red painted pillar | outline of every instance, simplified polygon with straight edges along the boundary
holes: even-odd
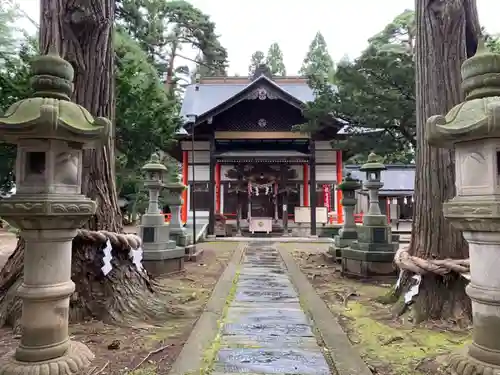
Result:
[[[182,156],[182,183],[187,187],[188,183],[188,151],[183,151]],[[183,223],[187,223],[188,209],[188,194],[187,189],[182,193],[183,203],[181,211],[181,219]]]
[[[220,188],[221,180],[221,165],[220,163],[216,163],[215,168],[215,203],[216,213],[220,213],[221,209],[221,192]]]
[[[304,164],[303,167],[303,206],[309,207],[309,168],[308,164]]]
[[[337,185],[341,183],[343,178],[343,172],[342,151],[337,149],[336,154],[336,173]],[[342,224],[344,220],[343,219],[343,207],[341,202],[342,198],[342,191],[338,189],[336,191],[336,197],[337,219],[337,223]]]

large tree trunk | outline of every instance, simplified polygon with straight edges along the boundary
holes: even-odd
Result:
[[[114,91],[114,54],[112,44],[112,36],[115,6],[115,0],[41,0],[40,49],[42,54],[48,53],[51,48],[57,50],[61,56],[72,64],[75,70],[75,76],[73,100],[87,109],[92,115],[106,117],[114,121],[115,96]],[[88,228],[92,230],[108,230],[114,232],[122,232],[121,214],[117,201],[114,173],[114,130],[112,130],[110,139],[102,150],[85,150],[82,192],[99,203],[96,215],[89,221]]]
[[[462,101],[460,68],[463,61],[471,54],[475,52],[480,31],[475,0],[416,0],[416,24],[417,28],[416,51],[417,142],[416,163],[415,210],[410,249],[410,254],[426,259],[453,258],[463,259],[468,257],[468,247],[460,232],[455,229],[443,218],[442,203],[455,195],[454,180],[455,176],[453,152],[429,147],[425,139],[425,121],[432,115],[447,113],[452,107]],[[465,280],[455,273],[443,278],[432,274],[425,274],[423,278],[415,305],[415,309],[417,320],[446,318],[471,317],[470,301],[465,293]]]
[[[112,40],[115,0],[41,0],[40,50],[43,54],[56,50],[60,55],[71,63],[75,70],[75,87],[73,100],[94,115],[114,119],[114,76]],[[77,287],[70,304],[70,319],[74,321],[89,318],[101,319],[109,322],[126,323],[135,320],[160,321],[184,312],[170,308],[172,301],[168,293],[150,279],[146,273],[139,272],[129,257],[130,246],[119,244],[113,246],[113,270],[106,277],[102,273],[104,241],[91,239],[79,236],[73,241],[72,260],[72,278]],[[118,207],[114,174],[114,130],[104,149],[84,151],[83,193],[98,202],[97,214],[88,222],[87,228],[91,230],[106,230],[112,232],[123,232],[121,213]],[[22,281],[24,253],[24,242],[20,240],[15,250],[0,273],[0,326],[6,323],[17,327],[21,312],[21,302],[14,293]]]

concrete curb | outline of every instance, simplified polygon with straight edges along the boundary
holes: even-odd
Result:
[[[175,375],[200,374],[200,369],[204,367],[203,361],[206,350],[211,346],[219,330],[218,321],[222,316],[227,298],[233,286],[233,281],[242,258],[246,245],[242,243],[236,249],[231,259],[216,285],[208,302],[179,355],[173,364],[171,369],[168,374]]]
[[[299,268],[292,256],[288,251],[277,246],[279,252],[285,264],[292,282],[299,293],[303,308],[307,310],[322,338],[328,350],[338,375],[372,375],[372,373],[364,362],[355,348],[354,349],[345,333],[335,317],[324,302],[318,295],[309,281]]]

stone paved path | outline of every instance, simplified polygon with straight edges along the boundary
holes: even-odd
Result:
[[[248,245],[241,267],[235,297],[228,310],[221,333],[221,344],[215,361],[213,375],[245,373],[258,374],[278,374],[327,375],[331,374],[329,367],[312,331],[312,325],[300,306],[298,296],[289,278],[285,267],[273,243],[253,242]]]

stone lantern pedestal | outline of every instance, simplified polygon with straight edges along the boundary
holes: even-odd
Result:
[[[379,191],[383,184],[381,181],[381,172],[387,168],[379,161],[379,157],[371,152],[366,163],[359,169],[367,174],[367,178],[364,187],[368,190],[369,198],[369,210],[363,217],[363,225],[357,227],[358,239],[351,242],[350,246],[341,249],[342,274],[346,276],[362,277],[384,276],[395,276],[397,272],[393,264],[394,255],[398,247],[398,243],[393,243],[392,238],[391,227],[388,225],[386,216],[381,213],[379,202]]]
[[[436,147],[451,148],[455,149],[456,186],[457,196],[443,205],[444,216],[457,228],[463,231],[463,235],[469,245],[471,281],[466,290],[472,301],[473,319],[473,343],[460,353],[455,353],[449,358],[448,373],[456,375],[483,374],[500,374],[500,186],[500,55],[487,52],[481,42],[477,54],[462,64],[462,88],[465,94],[465,101],[456,106],[445,116],[433,116],[426,123],[426,133],[429,144]]]
[[[334,245],[329,250],[330,255],[340,260],[341,256],[341,250],[351,245],[353,241],[358,239],[357,224],[356,226],[354,215],[354,210],[357,202],[355,192],[362,187],[359,181],[352,178],[351,173],[348,173],[342,182],[338,185],[337,189],[341,190],[343,194],[343,197],[341,202],[345,211],[345,220],[343,225],[339,232],[339,234],[334,237]]]
[[[141,218],[140,232],[143,244],[143,265],[150,274],[157,277],[181,270],[184,268],[184,249],[177,247],[175,241],[170,240],[170,227],[165,222],[165,218],[159,208],[159,198],[160,190],[164,187],[162,179],[167,169],[160,161],[158,154],[153,154],[149,162],[142,167],[146,174],[146,178],[144,185],[149,191],[149,203],[147,211]]]
[[[182,194],[186,189],[186,187],[180,180],[179,176],[176,174],[173,179],[173,180],[166,184],[165,188],[167,192],[167,198],[166,202],[169,206],[171,211],[170,230],[170,237],[175,241],[178,246],[185,247],[189,245],[189,236],[186,229],[183,225],[181,219],[181,208],[183,203]]]
[[[92,352],[83,344],[69,340],[68,332],[69,298],[75,289],[71,274],[72,241],[80,227],[95,213],[96,203],[81,194],[82,170],[82,149],[107,138],[111,122],[102,118],[95,119],[82,107],[70,101],[74,72],[70,64],[54,54],[36,58],[32,64],[32,85],[34,93],[33,98],[20,101],[11,106],[0,120],[0,138],[17,145],[16,170],[16,194],[0,201],[0,216],[21,230],[20,235],[26,242],[24,253],[24,280],[17,292],[23,302],[21,323],[22,334],[19,346],[0,360],[0,375],[31,374],[76,374],[88,366],[93,358]]]

